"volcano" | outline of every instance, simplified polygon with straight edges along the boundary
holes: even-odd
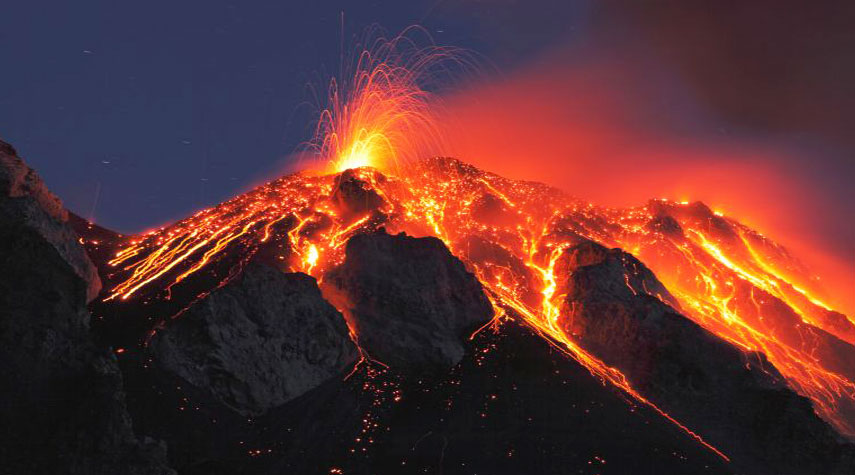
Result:
[[[788,474],[851,473],[855,464],[855,327],[850,319],[824,302],[819,284],[797,259],[767,237],[701,204],[654,200],[633,209],[599,207],[542,184],[507,179],[448,157],[415,160],[393,171],[361,166],[331,173],[303,172],[285,176],[185,219],[141,235],[123,236],[68,213],[8,144],[3,144],[0,177],[3,263],[3,378],[13,390],[3,395],[3,458],[16,473],[125,473],[717,473]]]

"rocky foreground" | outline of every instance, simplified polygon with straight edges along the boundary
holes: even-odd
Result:
[[[161,474],[176,473],[168,466],[165,443],[135,433],[126,407],[122,376],[116,358],[109,349],[95,344],[90,331],[90,314],[86,305],[98,294],[101,285],[97,272],[68,222],[68,214],[58,199],[49,192],[39,177],[20,160],[10,145],[0,142],[0,300],[0,383],[0,464],[4,473],[104,473]]]
[[[560,323],[586,349],[622,371],[647,397],[730,457],[724,461],[663,416],[598,379],[514,318],[472,333],[490,323],[495,313],[481,284],[440,240],[377,232],[356,235],[347,242],[344,261],[318,281],[306,274],[283,272],[272,253],[258,252],[227,284],[212,290],[133,347],[124,331],[140,337],[148,316],[129,309],[123,332],[92,326],[88,304],[100,294],[100,276],[107,281],[105,256],[84,250],[79,238],[109,240],[114,234],[71,216],[11,147],[0,141],[0,385],[0,472],[93,474],[456,473],[467,474],[654,473],[855,474],[855,450],[814,413],[809,401],[791,391],[761,354],[746,355],[689,320],[654,274],[632,255],[585,240],[564,251],[557,264],[559,294],[564,296]],[[368,200],[352,201],[343,185],[340,195],[342,209],[371,206]]]

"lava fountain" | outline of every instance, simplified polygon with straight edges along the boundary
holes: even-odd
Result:
[[[435,45],[423,29],[411,27],[389,40],[373,28],[365,36],[364,47],[357,47],[358,54],[342,64],[340,75],[330,80],[315,129],[313,139],[304,146],[322,163],[321,170],[328,173],[366,166],[395,173],[405,164],[423,157],[441,154],[446,148],[439,121],[441,102],[435,91],[450,77],[478,69],[478,59],[471,53],[458,48]],[[419,36],[427,37],[428,46],[422,46]]]

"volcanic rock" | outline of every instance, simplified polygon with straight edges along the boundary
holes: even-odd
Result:
[[[647,202],[647,209],[654,216],[654,220],[667,218],[671,218],[675,222],[688,222],[707,230],[721,240],[728,241],[734,241],[738,239],[737,232],[726,218],[716,214],[705,203],[698,201],[685,205],[663,200],[654,199]]]
[[[762,354],[745,354],[677,312],[672,298],[644,265],[632,256],[618,249],[608,249],[590,242],[568,249],[562,259],[558,295],[565,295],[560,323],[586,349],[623,372],[640,392],[683,423],[698,430],[703,437],[733,458],[735,465],[749,473],[850,473],[855,454],[851,445],[843,444],[831,428],[814,413],[809,401],[788,389],[782,377]]]
[[[86,286],[86,301],[91,301],[100,291],[101,283],[96,269],[79,243],[77,236],[68,224],[68,214],[59,199],[49,191],[38,175],[19,158],[11,145],[0,141],[0,196],[3,200],[0,204],[0,211],[5,222],[18,224],[29,228],[41,235],[43,240],[49,243]]]
[[[519,474],[538,473],[551,474],[598,473],[602,475],[641,474],[733,474],[727,463],[646,406],[627,405],[626,396],[592,376],[589,371],[516,321],[505,321],[497,333],[488,328],[464,343],[465,355],[459,364],[439,378],[426,378],[419,374],[400,376],[371,363],[363,364],[350,378],[333,378],[303,395],[250,420],[193,393],[171,394],[165,385],[153,391],[145,384],[133,395],[146,409],[138,418],[148,424],[166,424],[158,429],[169,435],[170,454],[182,474],[216,475],[249,474],[265,475],[331,473],[333,467],[346,474]],[[185,397],[192,401],[192,410],[179,410],[175,407]],[[260,455],[248,456],[246,452],[260,450]]]
[[[358,354],[356,347],[350,339],[344,318],[322,297],[314,278],[300,273],[286,273],[264,264],[250,263],[240,276],[222,288],[215,290],[156,335],[151,345],[155,363],[193,385],[209,393],[222,403],[245,415],[257,415],[297,397],[328,379],[339,375],[356,361]]]
[[[542,303],[543,294],[538,290],[539,281],[530,268],[519,258],[502,246],[476,235],[471,235],[454,243],[454,248],[460,257],[468,262],[474,262],[482,265],[481,280],[496,281],[503,279],[508,279],[508,273],[522,283],[520,294],[520,300],[534,307]]]
[[[100,285],[96,271],[67,221],[67,214],[61,203],[47,188],[34,171],[25,165],[9,144],[0,143],[0,310],[0,393],[0,457],[3,473],[62,473],[81,474],[104,473],[153,474],[175,473],[165,465],[165,445],[147,438],[137,439],[126,409],[121,376],[115,358],[108,350],[97,348],[90,335],[87,302],[97,294]]]
[[[252,447],[277,447],[272,454],[250,459],[211,463],[197,473],[216,474],[244,473],[263,474],[302,473],[329,473],[332,466],[347,474],[559,474],[596,473],[604,475],[637,474],[730,474],[729,465],[649,408],[629,405],[622,394],[593,377],[584,367],[554,349],[534,332],[514,321],[506,321],[497,332],[486,330],[478,333],[473,340],[465,342],[466,354],[457,366],[438,380],[409,376],[391,383],[402,397],[394,403],[388,393],[386,403],[377,406],[374,393],[363,388],[383,386],[390,382],[384,378],[364,379],[360,371],[347,381],[333,381],[271,412],[268,419],[255,421],[255,425],[265,428],[246,443]],[[378,417],[379,427],[363,434],[363,407]],[[355,445],[356,456],[341,448],[353,447],[356,437],[364,442]]]
[[[335,186],[331,198],[335,204],[345,215],[350,216],[362,215],[377,209],[384,204],[384,200],[373,188],[370,184],[358,176],[359,170],[349,169],[337,176]],[[386,177],[379,173],[374,173],[375,179],[385,181]]]
[[[493,311],[480,283],[438,238],[412,238],[403,233],[393,236],[382,230],[376,233],[355,236],[347,242],[345,262],[325,277],[325,291],[337,304],[338,308],[346,308],[360,344],[370,356],[396,369],[421,371],[448,368],[459,362],[464,353],[463,341],[468,332],[490,321]]]

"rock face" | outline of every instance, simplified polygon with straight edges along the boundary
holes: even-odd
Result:
[[[353,217],[363,215],[376,209],[382,206],[384,202],[383,198],[366,182],[359,177],[357,170],[349,169],[340,174],[337,178],[331,198],[336,207],[343,212],[345,216],[349,216]],[[375,174],[375,179],[382,180],[386,179],[382,174]]]
[[[761,354],[745,354],[678,313],[672,299],[650,271],[634,257],[618,249],[607,249],[597,244],[587,242],[566,250],[559,264],[559,272],[563,277],[556,294],[565,296],[560,324],[585,348],[622,371],[639,391],[686,425],[698,429],[703,437],[733,458],[742,470],[751,473],[850,473],[855,454],[851,446],[842,444],[829,426],[815,415],[808,400],[788,390],[782,378]]]
[[[211,395],[234,410],[247,415],[257,415],[299,396],[330,378],[337,376],[357,361],[357,348],[350,339],[345,321],[338,311],[323,299],[314,278],[300,273],[287,274],[265,264],[250,263],[239,278],[212,293],[155,336],[151,345],[155,363]]]
[[[48,190],[35,171],[28,167],[16,154],[15,149],[5,142],[0,141],[0,195],[3,199],[0,210],[5,221],[9,223],[16,222],[35,231],[55,250],[86,286],[86,301],[91,301],[101,289],[101,283],[96,269],[88,257],[83,247],[79,245],[77,236],[68,224],[68,214],[60,200]]]
[[[360,345],[374,358],[397,369],[418,371],[448,368],[459,362],[464,354],[463,341],[468,332],[488,322],[493,317],[493,310],[479,282],[437,238],[414,238],[401,234],[394,236],[381,232],[354,236],[347,242],[345,262],[325,276],[325,293],[336,302],[338,308],[345,308],[357,333]]]
[[[125,406],[121,375],[113,354],[94,345],[89,330],[89,314],[85,304],[99,292],[100,284],[95,269],[67,223],[67,215],[58,199],[49,192],[39,177],[18,158],[11,146],[0,141],[0,303],[0,385],[4,388],[0,393],[0,457],[3,473],[65,473],[80,474],[103,473],[156,474],[174,473],[165,464],[165,446],[148,438],[138,439],[134,434]]]

